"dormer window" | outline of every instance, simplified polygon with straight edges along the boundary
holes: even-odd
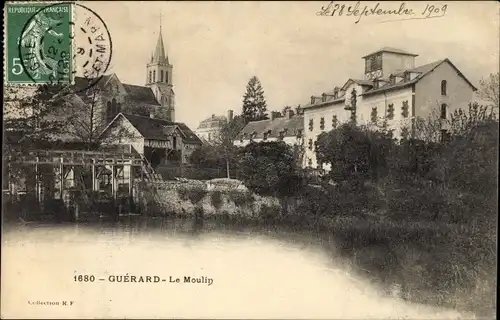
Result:
[[[322,102],[326,102],[327,95],[324,93],[322,95]]]
[[[267,140],[271,133],[271,130],[269,130],[263,133],[263,140]]]
[[[392,75],[389,77],[390,83],[390,84],[394,85],[396,82],[396,77]]]
[[[311,104],[315,104],[315,97],[313,96],[311,96]]]
[[[410,74],[409,72],[405,72],[404,75],[404,80],[405,82],[410,81]]]
[[[285,135],[285,131],[283,130],[284,131],[280,131],[279,134],[279,140],[283,140]]]

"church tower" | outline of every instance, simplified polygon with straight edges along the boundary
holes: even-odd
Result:
[[[151,88],[162,109],[160,113],[166,120],[175,121],[175,95],[173,89],[172,73],[173,67],[169,62],[168,56],[166,55],[162,37],[161,15],[160,18],[160,31],[156,46],[152,55],[150,61],[147,65],[146,86]]]

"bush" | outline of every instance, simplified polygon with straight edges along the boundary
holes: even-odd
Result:
[[[237,207],[241,207],[246,205],[251,204],[255,201],[255,199],[252,193],[244,191],[232,190],[230,190],[229,195],[230,200],[234,202]]]
[[[189,200],[192,204],[196,204],[202,200],[204,198],[208,191],[204,188],[200,187],[194,187],[188,188],[182,187],[177,189],[180,198],[184,201],[188,201]]]

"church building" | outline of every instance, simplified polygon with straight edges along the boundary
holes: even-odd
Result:
[[[76,121],[92,115],[91,125],[77,126],[76,130],[83,126],[88,132],[88,127],[93,127],[99,138],[106,145],[120,146],[124,149],[137,152],[143,155],[152,162],[160,164],[170,161],[186,163],[191,153],[203,143],[184,123],[175,122],[175,96],[173,88],[173,67],[165,51],[160,25],[159,37],[150,59],[146,64],[146,82],[144,86],[123,83],[116,74],[105,75],[93,86],[89,87],[89,80],[84,78],[76,77],[74,84],[77,94],[72,97],[71,105],[76,112],[83,111],[81,116]],[[75,131],[77,136],[82,135]]]

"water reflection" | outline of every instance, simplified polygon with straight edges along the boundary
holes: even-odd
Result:
[[[285,228],[279,229],[187,219],[162,219],[135,217],[125,217],[117,222],[102,221],[96,224],[63,224],[57,226],[34,224],[10,228],[4,232],[3,258],[7,261],[3,271],[3,290],[9,293],[2,306],[6,306],[4,314],[26,318],[49,316],[66,317],[121,317],[262,318],[320,318],[365,319],[370,318],[455,319],[459,316],[458,312],[414,304],[381,294],[380,289],[358,276],[336,256],[334,243],[327,238],[319,238],[312,232],[293,232]],[[72,278],[77,274],[92,274],[104,279],[112,275],[156,275],[166,280],[161,283],[75,283]],[[25,300],[72,299],[78,302],[75,308],[57,309],[26,307]],[[185,277],[213,278],[213,285],[183,283]],[[171,277],[180,279],[178,283],[170,283]]]

